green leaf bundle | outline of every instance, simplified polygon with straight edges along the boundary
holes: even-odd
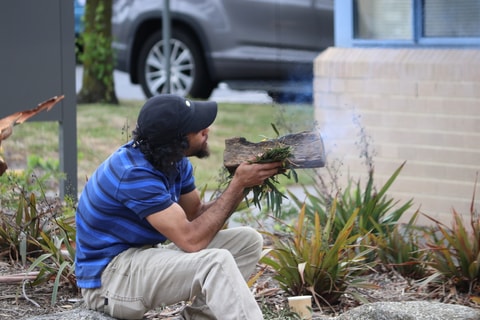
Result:
[[[267,208],[273,212],[276,217],[280,216],[282,200],[287,197],[278,189],[277,185],[279,184],[278,175],[275,175],[265,180],[263,184],[247,189],[245,197],[251,190],[253,194],[252,201],[257,208],[261,209],[263,199],[266,199]],[[266,149],[262,154],[257,155],[255,159],[249,162],[257,163],[282,162],[283,169],[279,173],[289,179],[293,177],[296,183],[298,180],[297,175],[293,168],[292,163],[289,159],[292,155],[292,147],[283,145],[279,143],[276,147]],[[246,200],[248,204],[248,199],[246,196]]]

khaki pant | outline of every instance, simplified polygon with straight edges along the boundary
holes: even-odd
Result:
[[[250,227],[240,227],[220,231],[210,244],[208,248],[194,253],[185,253],[172,244],[165,246],[149,248],[131,248],[120,254],[111,261],[102,274],[102,288],[82,290],[86,305],[91,309],[101,311],[120,319],[141,319],[146,311],[184,301],[193,301],[193,303],[185,308],[182,313],[184,319],[194,320],[207,319],[219,319],[223,320],[236,319],[251,320],[264,319],[260,310],[246,283],[246,279],[251,275],[260,257],[263,243],[261,235]]]

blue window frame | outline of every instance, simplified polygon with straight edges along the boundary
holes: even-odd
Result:
[[[336,45],[348,47],[359,46],[399,46],[403,47],[418,46],[473,47],[480,47],[480,0],[347,0],[335,1],[335,35]]]

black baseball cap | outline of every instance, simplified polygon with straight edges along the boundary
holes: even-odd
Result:
[[[212,101],[194,101],[172,94],[162,94],[150,98],[143,106],[138,116],[137,123],[137,129],[142,137],[157,143],[167,143],[172,139],[190,133],[198,132],[210,126],[215,120],[217,113],[217,103]]]

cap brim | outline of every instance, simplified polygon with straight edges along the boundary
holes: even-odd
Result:
[[[186,133],[198,132],[209,127],[214,121],[217,115],[217,109],[218,111],[217,103],[213,101],[190,101],[192,104],[192,108],[194,112],[191,122],[186,127]]]

